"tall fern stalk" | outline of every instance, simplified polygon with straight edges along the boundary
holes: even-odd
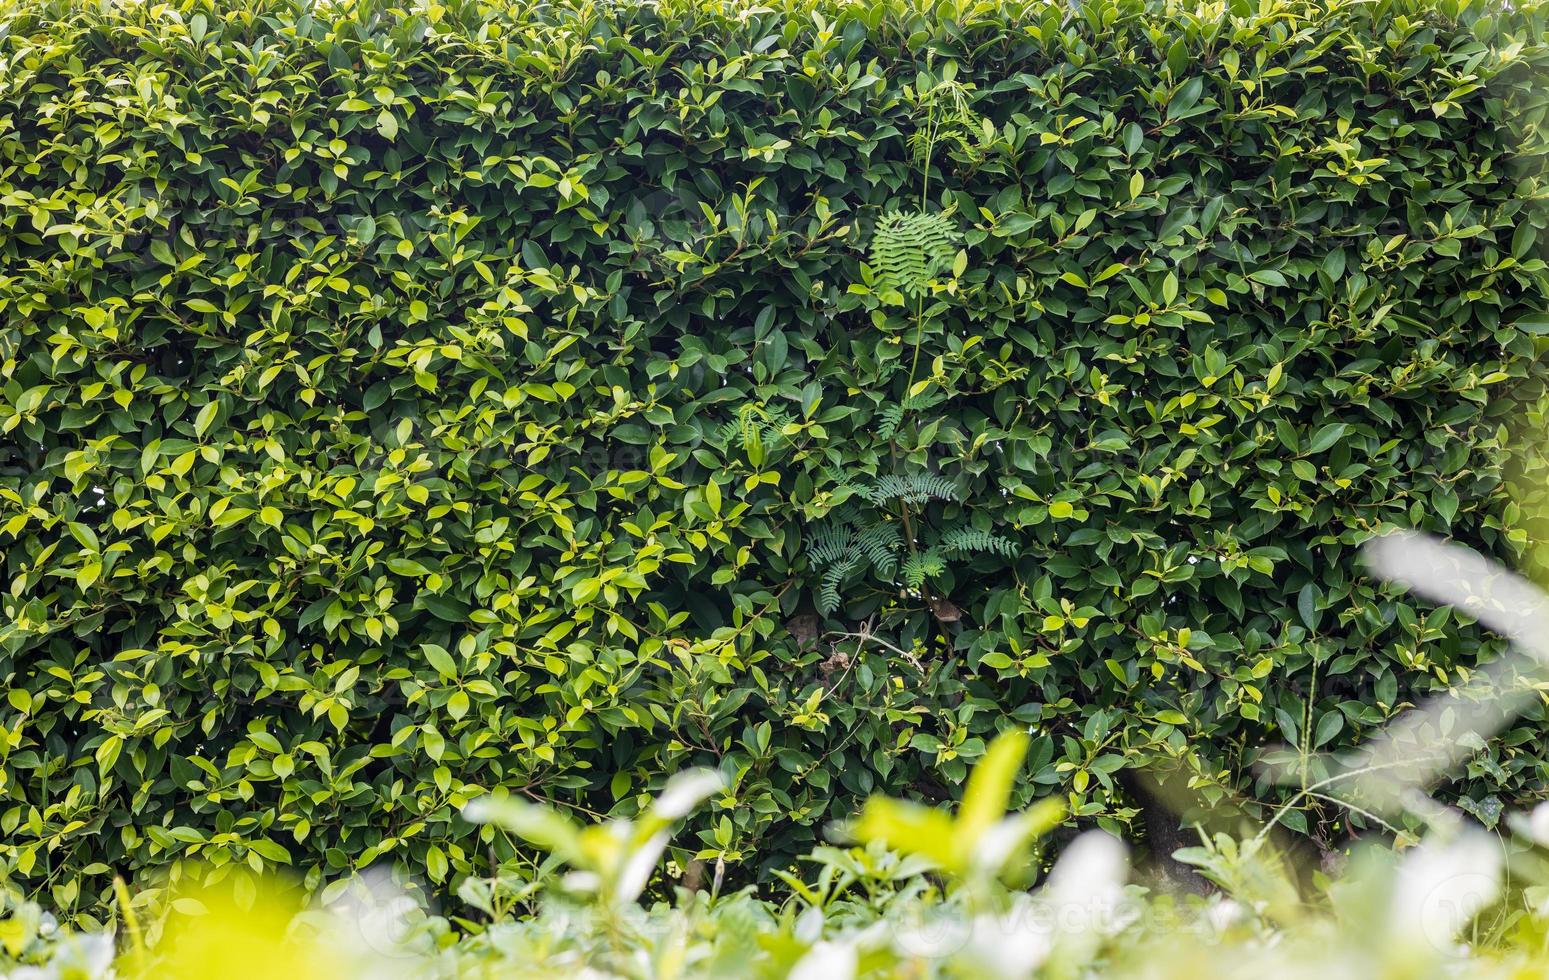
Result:
[[[875,523],[866,521],[852,509],[837,514],[818,532],[810,556],[821,569],[820,602],[826,613],[839,606],[839,586],[845,577],[868,564],[880,575],[899,578],[905,588],[919,591],[933,612],[938,608],[928,580],[945,572],[946,557],[974,551],[998,551],[1011,545],[986,531],[969,527],[954,527],[932,540],[922,540],[914,510],[932,500],[956,500],[960,494],[949,482],[930,474],[901,472],[896,433],[915,403],[919,356],[927,329],[927,301],[936,294],[939,278],[949,270],[961,273],[961,261],[954,261],[960,236],[948,211],[928,212],[932,162],[936,146],[944,139],[954,139],[966,150],[973,150],[969,138],[979,121],[969,106],[966,87],[955,81],[955,64],[948,63],[939,79],[921,79],[919,101],[925,122],[910,139],[911,152],[921,171],[919,201],[915,211],[892,210],[881,216],[868,254],[877,290],[888,304],[912,306],[913,348],[903,399],[885,414],[892,473],[859,490],[861,496],[884,513]],[[920,430],[918,418],[911,418],[916,433]],[[900,544],[908,556],[899,561]]]

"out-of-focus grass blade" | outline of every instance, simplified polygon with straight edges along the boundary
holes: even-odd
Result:
[[[1532,583],[1470,549],[1417,532],[1400,532],[1369,541],[1363,550],[1366,563],[1376,576],[1400,584],[1434,602],[1452,605],[1512,641],[1512,653],[1478,671],[1460,691],[1432,698],[1407,712],[1386,727],[1382,735],[1353,752],[1336,758],[1323,785],[1342,796],[1359,795],[1362,806],[1383,813],[1394,813],[1423,803],[1422,788],[1459,764],[1509,724],[1540,694],[1519,679],[1519,675],[1543,675],[1549,663],[1549,595]]]
[[[1403,585],[1433,601],[1454,605],[1506,637],[1541,665],[1549,665],[1549,596],[1539,587],[1471,549],[1417,532],[1401,532],[1370,540],[1363,548],[1363,557],[1373,572],[1383,579]]]

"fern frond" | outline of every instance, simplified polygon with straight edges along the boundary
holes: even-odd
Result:
[[[881,440],[890,440],[896,434],[904,416],[905,405],[895,403],[885,406],[877,416],[877,434]]]
[[[943,534],[938,545],[949,553],[955,554],[976,553],[988,553],[1012,558],[1016,551],[1015,545],[1011,540],[991,532],[965,525],[952,528]]]
[[[897,563],[897,553],[902,543],[902,534],[897,524],[887,521],[883,521],[864,528],[857,537],[855,543],[857,552],[866,559],[883,575],[891,575]]]
[[[784,438],[781,431],[793,419],[789,413],[768,409],[755,405],[745,405],[740,409],[737,417],[724,423],[716,431],[710,443],[723,450],[733,445],[745,449],[754,444],[761,444],[767,447],[778,445]]]
[[[908,144],[915,163],[928,168],[932,150],[937,143],[948,142],[956,144],[959,150],[971,159],[982,158],[981,148],[977,144],[984,120],[971,106],[967,87],[954,80],[943,79],[925,92],[919,104],[924,122],[909,137]]]
[[[931,407],[946,400],[947,396],[938,389],[906,397],[902,403],[905,411],[912,411]]]
[[[841,473],[830,474],[843,486],[853,490],[855,497],[835,507],[807,536],[806,556],[817,587],[816,606],[826,616],[840,607],[845,580],[857,572],[868,571],[883,579],[895,581],[895,572],[908,587],[918,589],[927,579],[944,574],[948,555],[972,552],[1014,553],[1011,542],[966,525],[949,530],[931,546],[900,561],[906,545],[901,518],[891,504],[921,505],[929,500],[959,500],[960,492],[952,482],[934,473],[920,471],[902,475],[885,473],[869,483],[844,480]]]
[[[854,530],[848,523],[826,522],[813,530],[807,549],[808,561],[816,565],[831,565],[840,561],[851,552],[854,541]]]
[[[870,261],[881,289],[894,289],[905,296],[920,296],[929,292],[930,284],[949,267],[954,257],[957,233],[952,223],[941,213],[891,211],[884,215],[878,225],[871,244]]]
[[[909,588],[916,589],[920,588],[928,578],[937,576],[945,572],[945,560],[937,549],[930,548],[911,555],[906,559],[901,569],[901,573],[905,583]]]
[[[934,141],[933,133],[927,125],[916,129],[909,136],[907,142],[911,156],[916,164],[923,166],[928,164]]]
[[[959,500],[959,492],[951,482],[935,474],[920,472],[915,472],[903,475],[887,474],[879,477],[870,487],[858,487],[861,494],[873,504],[879,505],[896,500],[908,504],[922,504],[933,498],[941,500]]]
[[[825,570],[820,583],[817,605],[820,612],[826,615],[835,611],[841,603],[839,588],[844,578],[859,566],[859,556],[851,555],[830,566]]]

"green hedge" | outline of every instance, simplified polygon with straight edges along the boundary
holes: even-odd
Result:
[[[672,770],[715,764],[734,785],[679,842],[747,878],[799,852],[871,790],[947,798],[994,731],[1022,725],[1037,735],[1019,797],[1067,793],[1075,815],[1121,829],[1139,821],[1115,774],[1139,767],[1185,774],[1206,797],[1282,795],[1245,774],[1274,744],[1347,745],[1419,693],[1445,688],[1501,647],[1467,621],[1380,590],[1359,571],[1353,546],[1384,527],[1419,525],[1512,559],[1528,540],[1508,486],[1511,422],[1542,412],[1548,323],[1537,137],[1544,28],[1534,4],[1500,16],[1450,0],[1011,3],[581,3],[292,6],[283,0],[31,5],[0,25],[0,371],[3,735],[0,865],[8,882],[67,913],[90,914],[117,873],[149,885],[198,861],[256,869],[289,863],[313,881],[392,858],[443,884],[529,852],[456,816],[466,800],[495,789],[599,812],[628,812]],[[1457,790],[1481,810],[1542,787],[1549,763],[1526,730],[1483,751]],[[1309,808],[1286,822],[1317,837],[1332,832],[1340,814]]]

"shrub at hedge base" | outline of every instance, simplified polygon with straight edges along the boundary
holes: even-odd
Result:
[[[683,766],[717,766],[730,782],[673,852],[748,879],[802,851],[868,791],[948,798],[994,732],[1020,726],[1035,735],[1017,800],[1062,793],[1081,822],[1140,829],[1118,774],[1144,769],[1190,781],[1205,800],[1285,798],[1249,774],[1274,746],[1337,748],[1502,648],[1462,614],[1417,605],[1361,574],[1353,545],[1387,528],[1418,525],[1511,560],[1528,541],[1509,423],[1541,421],[1546,288],[1537,135],[1544,18],[1534,5],[1502,14],[1452,3],[1066,4],[561,4],[304,10],[273,0],[226,7],[36,4],[8,15],[0,42],[0,393],[4,712],[0,863],[9,884],[77,917],[101,906],[114,873],[151,887],[207,862],[237,874],[289,864],[313,882],[390,859],[443,886],[532,852],[456,813],[488,791],[554,801],[588,815],[629,812]],[[1544,753],[1527,728],[1483,749],[1452,793],[1482,815],[1543,785]],[[1286,822],[1319,840],[1345,832],[1338,809],[1308,807]]]

